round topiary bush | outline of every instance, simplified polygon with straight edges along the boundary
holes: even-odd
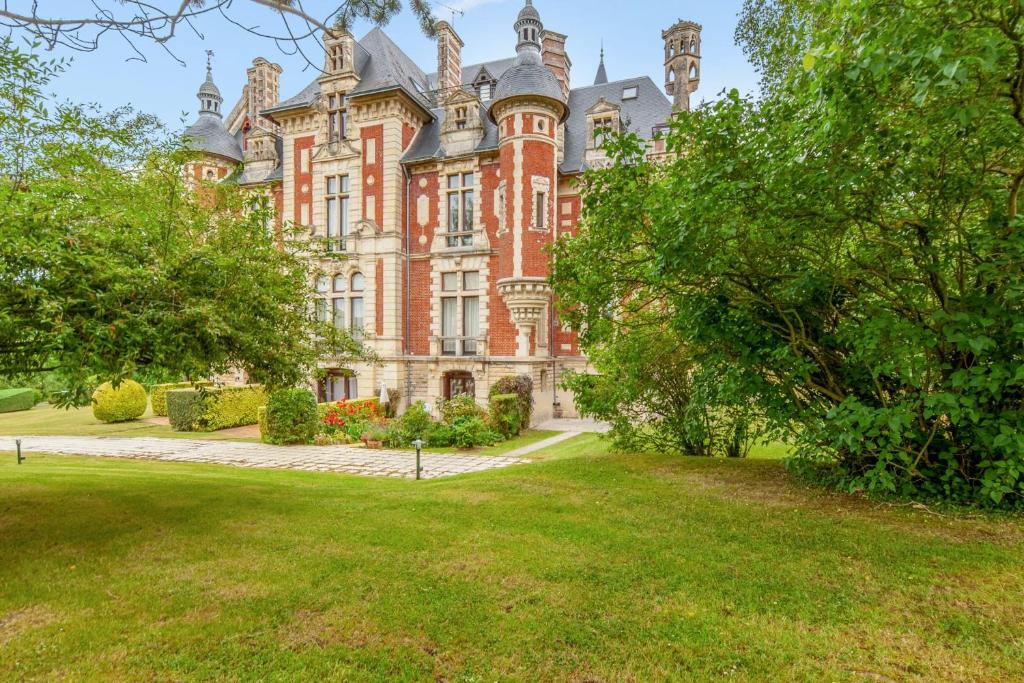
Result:
[[[132,380],[123,380],[115,389],[110,382],[102,384],[93,394],[92,399],[93,416],[98,420],[109,423],[125,422],[134,420],[140,417],[145,413],[147,405],[147,396],[144,387],[139,383]]]
[[[266,433],[263,440],[269,443],[284,445],[293,444],[312,444],[320,428],[320,421],[316,399],[312,392],[306,389],[294,388],[276,391],[271,394],[266,409]]]

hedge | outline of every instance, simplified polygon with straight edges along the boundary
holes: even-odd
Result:
[[[143,386],[133,380],[125,379],[116,388],[110,383],[105,383],[96,389],[92,396],[92,411],[95,418],[105,423],[114,423],[131,421],[140,417],[145,413],[147,405],[147,395]]]
[[[12,389],[0,390],[0,413],[28,410],[35,406],[36,400],[36,390],[29,388],[18,388]]]
[[[489,400],[498,395],[515,394],[518,398],[519,410],[522,420],[520,429],[529,429],[531,421],[534,403],[533,394],[534,385],[531,375],[521,374],[500,377],[489,389]]]
[[[498,431],[506,440],[518,435],[522,427],[522,416],[520,408],[520,397],[515,394],[497,394],[491,396],[489,400],[490,415],[489,416],[492,427]]]
[[[211,387],[212,383],[207,381],[203,381],[193,384],[188,382],[159,384],[153,386],[151,390],[151,403],[153,415],[158,416],[167,416],[166,393],[171,390],[207,387]]]
[[[266,435],[263,439],[269,443],[286,445],[291,444],[312,444],[319,431],[320,421],[316,399],[313,393],[306,389],[294,388],[276,391],[270,396],[266,412]]]
[[[257,384],[240,387],[234,387],[191,389],[173,389],[165,393],[168,416],[171,426],[176,431],[205,432],[257,424],[259,420],[259,408],[267,404],[268,398],[266,390]]]

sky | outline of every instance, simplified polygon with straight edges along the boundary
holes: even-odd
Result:
[[[224,96],[224,110],[229,111],[239,97],[246,78],[245,70],[258,55],[282,66],[281,99],[297,94],[316,74],[300,54],[287,54],[272,40],[254,36],[217,14],[210,14],[197,21],[196,30],[184,29],[167,45],[173,55],[152,42],[135,42],[147,61],[139,61],[135,52],[121,37],[112,34],[103,38],[98,50],[87,54],[57,47],[54,55],[74,58],[67,72],[51,85],[58,97],[81,103],[97,103],[108,109],[125,105],[159,117],[173,130],[179,130],[196,118],[198,102],[194,95],[205,77],[206,49],[214,50],[214,79]],[[572,61],[572,87],[592,84],[597,69],[602,42],[610,81],[648,74],[659,86],[664,84],[662,30],[684,18],[702,24],[702,79],[695,100],[715,100],[724,89],[736,88],[742,93],[754,93],[758,78],[732,37],[743,0],[700,2],[693,0],[534,0],[546,28],[568,35],[567,50]],[[435,16],[452,22],[465,43],[461,56],[464,65],[513,56],[516,39],[512,26],[524,0],[445,0],[435,3]],[[394,41],[428,73],[436,70],[436,45],[421,33],[410,10],[405,10],[384,28]],[[275,32],[281,29],[280,18],[272,11],[243,0],[234,0],[230,16],[241,24]],[[39,13],[68,17],[69,8],[81,5],[63,0],[38,0]],[[330,0],[305,0],[307,10],[330,7]],[[373,27],[366,22],[353,27],[357,39]],[[11,10],[25,9],[32,0],[11,0]],[[312,56],[318,45],[309,39],[303,49]],[[157,0],[162,5],[177,5],[177,1]],[[100,0],[100,5],[113,6],[112,0]],[[451,7],[465,13],[453,15]]]

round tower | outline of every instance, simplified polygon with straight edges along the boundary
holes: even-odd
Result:
[[[222,118],[221,107],[223,99],[212,77],[211,53],[208,51],[206,80],[202,84],[196,94],[200,102],[199,118],[183,133],[189,148],[202,154],[203,159],[190,165],[190,172],[196,180],[219,180],[228,175],[243,158],[243,152],[238,138],[229,132]]]
[[[688,111],[690,107],[690,95],[698,89],[700,76],[701,26],[691,21],[681,20],[662,33],[665,44],[665,86],[667,94],[673,98],[673,108],[677,111]]]
[[[538,333],[547,322],[551,293],[548,283],[549,257],[546,248],[552,241],[555,231],[555,195],[557,191],[557,130],[569,114],[563,90],[556,77],[543,63],[541,51],[543,24],[531,0],[527,0],[514,25],[517,36],[517,56],[514,64],[499,78],[488,115],[498,128],[499,141],[501,225],[498,242],[498,289],[517,331],[515,355],[522,358],[536,355]]]

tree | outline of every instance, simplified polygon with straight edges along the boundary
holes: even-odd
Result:
[[[378,25],[386,24],[402,7],[402,0],[335,0],[322,12],[306,9],[300,0],[106,0],[99,0],[68,14],[48,14],[34,1],[23,10],[11,9],[6,2],[0,9],[0,25],[25,33],[52,49],[59,46],[79,51],[97,50],[103,37],[114,34],[128,42],[142,61],[147,60],[139,42],[153,42],[173,55],[171,43],[182,29],[198,32],[194,21],[206,14],[219,14],[227,21],[265,39],[273,40],[280,47],[302,52],[301,42],[329,29],[349,29],[356,20],[364,19]],[[236,4],[248,4],[266,8],[278,17],[279,29],[267,29],[242,23],[232,12]],[[432,36],[435,24],[427,0],[408,0],[409,7],[419,19],[424,32]],[[322,60],[306,58],[308,63],[318,70]]]
[[[230,183],[205,186],[198,192],[189,187],[182,167],[192,158],[150,118],[124,109],[106,114],[71,104],[45,109],[42,89],[63,66],[14,48],[10,39],[0,39],[0,362],[0,377],[59,372],[69,389],[63,403],[85,404],[93,384],[155,370],[198,380],[239,367],[254,381],[284,387],[309,379],[321,357],[336,356],[346,362],[366,355],[354,339],[315,319],[311,307],[314,275],[302,242],[281,239],[265,227],[273,209]]]
[[[734,401],[754,401],[773,429],[794,433],[804,470],[848,488],[1013,507],[1024,506],[1024,362],[1024,239],[1019,212],[1024,170],[1024,29],[1020,7],[995,0],[818,2],[786,2],[797,18],[773,23],[809,29],[805,51],[794,61],[791,46],[805,35],[762,32],[763,42],[749,47],[776,70],[761,101],[744,100],[734,92],[717,104],[673,119],[667,163],[645,160],[638,140],[621,139],[610,148],[618,164],[593,174],[584,185],[584,228],[578,238],[559,244],[556,290],[589,352],[605,348],[636,314],[637,292],[654,304],[641,309],[682,342],[685,352],[703,371],[733,378],[725,388]]]

